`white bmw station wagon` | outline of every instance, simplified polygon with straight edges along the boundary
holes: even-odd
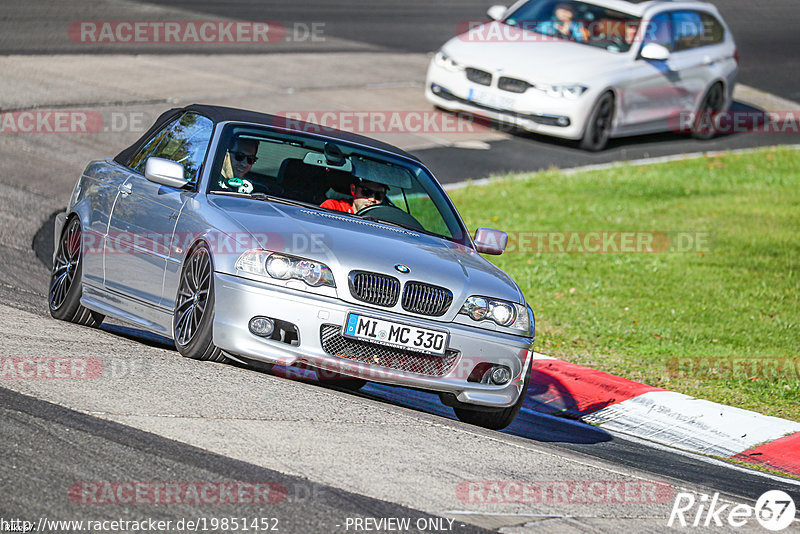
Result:
[[[579,141],[582,148],[594,151],[604,149],[609,138],[665,131],[688,131],[700,139],[714,136],[712,115],[728,110],[738,70],[738,53],[731,33],[715,6],[699,1],[653,0],[639,3],[620,0],[523,0],[508,8],[496,5],[488,10],[491,22],[462,24],[461,33],[447,42],[432,58],[427,73],[426,98],[438,107],[455,112],[468,112],[542,134]]]

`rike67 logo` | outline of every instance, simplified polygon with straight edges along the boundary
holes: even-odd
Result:
[[[677,494],[668,521],[668,527],[693,527],[708,528],[728,526],[738,528],[747,525],[754,518],[764,528],[771,531],[780,531],[785,529],[795,520],[796,506],[791,496],[781,490],[770,490],[761,495],[754,506],[744,504],[724,503],[720,502],[719,493],[714,493],[710,500],[708,495],[702,495],[698,498],[695,494],[683,492]]]

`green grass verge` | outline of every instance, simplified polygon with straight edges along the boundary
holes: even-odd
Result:
[[[754,152],[643,166],[624,166],[569,175],[555,171],[503,178],[486,186],[470,186],[450,193],[470,229],[485,226],[503,229],[512,235],[512,244],[526,249],[488,258],[515,278],[537,315],[536,349],[546,354],[656,386],[771,415],[800,421],[800,164],[800,151],[775,148]],[[680,231],[684,237],[711,238],[686,252],[622,253],[590,253],[574,243],[569,254],[546,252],[558,248],[550,233],[572,232],[598,232],[655,232],[654,247],[661,247],[665,231],[674,245]],[[580,233],[583,245],[594,247],[599,243]],[[541,252],[536,236],[545,236]],[[513,239],[521,231],[525,239]]]

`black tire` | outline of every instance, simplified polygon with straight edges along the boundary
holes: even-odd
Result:
[[[529,369],[528,374],[525,379],[522,391],[519,398],[515,404],[507,408],[499,409],[473,409],[462,406],[453,408],[458,419],[463,422],[493,430],[502,430],[511,424],[517,416],[524,402],[530,382],[531,370]]]
[[[80,299],[82,295],[82,232],[80,222],[77,217],[71,217],[65,224],[54,259],[48,295],[49,310],[52,317],[86,326],[97,327],[103,322],[104,315],[80,305]]]
[[[224,362],[228,360],[213,343],[214,292],[213,268],[209,248],[204,244],[200,244],[191,250],[185,259],[180,279],[173,318],[173,331],[176,348],[183,357],[205,361]]]
[[[725,101],[724,89],[721,83],[716,83],[708,89],[694,118],[691,128],[691,134],[693,138],[700,140],[708,140],[713,138],[717,133],[715,126],[715,117],[722,111]]]
[[[613,93],[607,91],[598,99],[589,116],[583,138],[580,140],[580,147],[585,150],[595,152],[599,151],[604,149],[608,141],[613,123],[615,108],[615,102]]]

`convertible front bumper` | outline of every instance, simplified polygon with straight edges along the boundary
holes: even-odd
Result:
[[[288,289],[221,273],[215,273],[214,283],[215,309],[213,332],[213,343],[224,351],[247,358],[286,365],[304,363],[327,370],[376,382],[413,387],[453,395],[461,403],[501,408],[513,405],[518,399],[531,364],[533,339],[464,325],[396,314],[379,309],[357,305],[307,291]],[[340,335],[349,311],[385,320],[412,323],[419,327],[448,331],[448,352],[442,356],[424,355],[362,342],[354,343]],[[250,332],[248,325],[254,316],[263,316],[290,323],[296,327],[299,339],[293,344],[277,339],[262,338]],[[481,365],[506,365],[511,371],[512,380],[503,386],[474,382],[473,371]]]

